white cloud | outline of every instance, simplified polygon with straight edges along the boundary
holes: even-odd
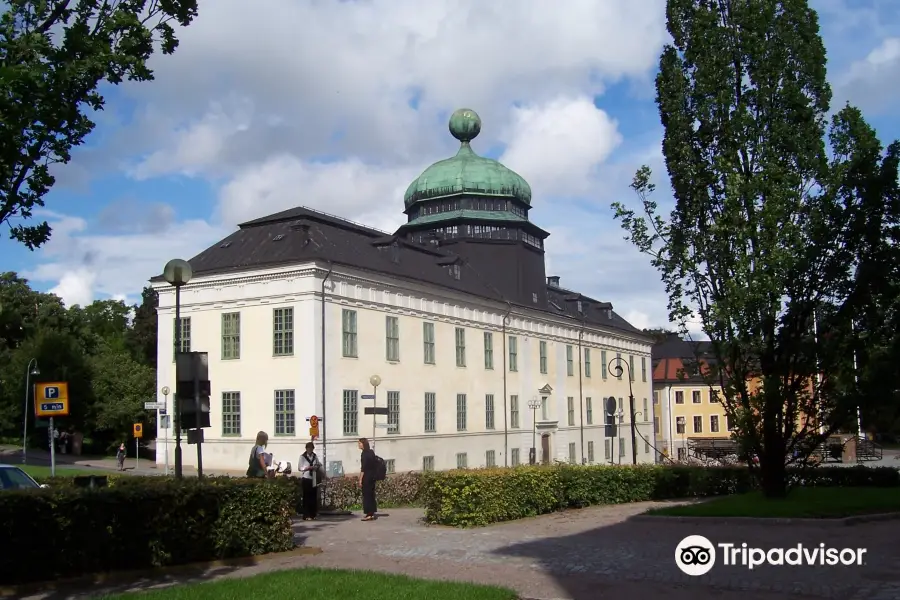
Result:
[[[505,140],[508,145],[500,161],[518,172],[529,181],[537,197],[586,195],[593,184],[596,170],[622,141],[615,122],[587,96],[568,99],[555,99],[542,106],[531,105],[514,109],[511,124]]]
[[[889,37],[882,40],[864,59],[854,62],[844,74],[838,78],[837,95],[864,109],[873,112],[881,112],[893,108],[900,99],[900,88],[897,83],[900,79],[900,37]]]

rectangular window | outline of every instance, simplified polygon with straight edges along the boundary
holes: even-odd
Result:
[[[465,329],[458,326],[455,330],[456,362],[456,367],[465,367],[466,365]]]
[[[659,400],[660,392],[658,391],[654,391],[653,394],[653,402],[654,406],[659,404]]]
[[[634,382],[635,380],[634,357],[635,356],[631,355],[629,357],[629,373],[631,381]]]
[[[593,423],[592,397],[588,397],[584,400],[586,401],[585,405],[586,409],[586,420],[588,425],[592,425]]]
[[[485,454],[485,466],[488,468],[496,467],[496,459],[494,450],[487,450]]]
[[[569,458],[569,464],[576,464],[576,444],[573,442],[568,444]]]
[[[549,421],[549,408],[548,399],[546,396],[542,396],[540,405],[541,413],[541,419],[544,421]]]
[[[732,419],[730,415],[725,415],[726,421],[726,426],[728,430],[728,431],[732,431],[734,428],[734,424]]]
[[[618,373],[617,377],[618,381],[622,379],[622,374],[621,370],[623,370],[621,364],[621,353],[616,353],[616,366],[620,370],[616,370],[617,374]]]
[[[595,460],[594,442],[592,441],[588,441],[588,462],[592,464]]]
[[[644,441],[644,453],[649,455],[651,448],[649,441],[645,440]]]
[[[625,456],[625,438],[620,436],[619,441],[619,457],[621,458]]]
[[[686,460],[686,450],[684,447],[680,447],[678,448],[677,449],[677,460],[682,461]]]
[[[485,428],[488,430],[493,430],[495,426],[494,396],[488,393],[485,397]]]
[[[493,363],[493,339],[492,332],[484,332],[484,363],[485,369],[491,370],[494,368]]]
[[[681,416],[676,417],[676,433],[681,434],[686,434],[685,427],[685,417]]]
[[[719,432],[719,415],[710,415],[710,432],[715,433]]]
[[[584,348],[584,374],[586,378],[591,378],[591,353],[589,348]]]
[[[395,465],[395,459],[385,459],[386,471],[388,474],[392,474],[396,472]]]
[[[430,322],[425,322],[423,325],[423,338],[424,364],[435,364],[436,359],[435,350],[435,324]]]
[[[699,390],[695,390],[693,391],[692,392],[692,403],[695,404],[700,404],[702,401],[701,397],[701,393]]]
[[[275,435],[283,435],[292,436],[296,434],[295,423],[295,390],[275,390]]]
[[[573,376],[574,374],[573,348],[571,345],[566,345],[566,352],[567,372],[567,376]]]
[[[675,403],[678,404],[684,404],[684,395],[683,391],[676,391],[675,394]]]
[[[659,435],[660,431],[660,417],[656,416],[655,415],[653,421],[654,433],[655,435]]]
[[[641,357],[642,382],[647,382],[647,361],[646,357]]]
[[[424,422],[424,429],[426,433],[432,433],[436,431],[436,393],[425,393]]]
[[[612,457],[611,451],[612,443],[612,439],[605,439],[604,448],[604,459],[609,461]]]
[[[457,394],[456,415],[457,431],[466,431],[467,425],[467,409],[466,394]]]
[[[468,465],[467,464],[467,453],[457,453],[456,457],[457,469],[466,469]]]
[[[357,310],[342,309],[342,356],[357,358],[358,356]]]
[[[399,339],[399,318],[386,315],[386,360],[390,362],[400,362],[399,352],[400,346]]]
[[[343,390],[343,435],[349,436],[352,435],[358,435],[358,390]]]
[[[294,350],[294,317],[293,308],[277,308],[273,310],[273,356],[288,356],[293,354]]]
[[[709,401],[711,403],[719,403],[719,391],[717,390],[710,390]]]
[[[603,350],[601,352],[601,375],[603,380],[606,380],[608,376],[607,352],[607,351]]]
[[[222,392],[222,436],[241,436],[241,399],[240,392]]]
[[[510,451],[510,460],[511,466],[515,467],[520,465],[520,448],[512,448]]]
[[[515,372],[518,370],[517,361],[517,338],[513,336],[509,336],[509,372]]]
[[[191,317],[180,317],[181,325],[181,340],[180,338],[181,345],[180,352],[191,352]],[[173,362],[179,350],[175,342],[177,335],[177,324],[173,318]]]
[[[233,312],[231,313],[223,313],[221,322],[222,334],[222,360],[240,359],[240,312]]]
[[[510,395],[510,428],[515,429],[520,428],[519,413],[519,400],[517,395]]]
[[[547,341],[540,341],[539,346],[539,357],[540,373],[544,374],[548,373],[547,354]]]
[[[644,422],[648,422],[650,417],[648,409],[648,399],[644,397],[643,402],[643,408],[642,412],[643,416],[643,420]]]
[[[701,423],[703,423],[702,416],[693,416],[693,433],[702,433],[703,428]]]
[[[434,463],[434,456],[423,456],[423,472],[429,472],[434,471],[435,466]]]
[[[567,397],[567,420],[569,426],[574,426],[575,422],[574,397]]]
[[[395,434],[399,433],[400,392],[396,391],[387,391],[387,406],[388,410],[387,421],[387,434]]]

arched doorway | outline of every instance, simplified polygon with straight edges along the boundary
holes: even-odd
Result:
[[[542,452],[541,459],[541,463],[544,465],[549,465],[550,459],[550,434],[544,433],[541,437],[541,448]]]

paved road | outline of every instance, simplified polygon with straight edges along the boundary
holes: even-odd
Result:
[[[650,503],[611,507],[596,507],[470,530],[425,526],[420,522],[421,511],[413,509],[389,510],[389,515],[369,524],[356,517],[295,524],[299,543],[324,550],[316,556],[281,556],[252,567],[221,569],[195,575],[189,581],[252,575],[274,570],[309,566],[368,569],[432,578],[502,584],[516,589],[523,597],[541,599],[592,600],[629,597],[666,598],[670,600],[810,600],[814,598],[838,598],[842,600],[900,600],[900,553],[896,545],[899,522],[880,522],[847,527],[789,525],[694,525],[685,523],[636,521],[628,519],[655,505]],[[763,548],[798,545],[817,546],[822,542],[831,547],[867,547],[866,563],[860,567],[769,567],[753,569],[717,565],[709,574],[695,579],[682,574],[674,565],[674,548],[681,539],[690,534],[704,535],[715,542],[730,541]],[[146,581],[122,587],[115,591],[145,589],[189,580],[170,578],[164,581]],[[53,594],[33,598],[79,598],[74,594]]]

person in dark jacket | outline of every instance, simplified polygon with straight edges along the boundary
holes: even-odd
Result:
[[[304,520],[313,520],[317,518],[318,506],[318,486],[320,482],[321,464],[314,450],[315,446],[311,441],[305,444],[305,452],[300,456],[301,474],[302,496]]]
[[[374,451],[370,448],[369,441],[365,438],[358,439],[358,446],[361,451],[361,468],[359,476],[358,485],[362,491],[363,511],[365,515],[362,521],[371,521],[376,519],[377,506],[376,493],[377,459]]]

